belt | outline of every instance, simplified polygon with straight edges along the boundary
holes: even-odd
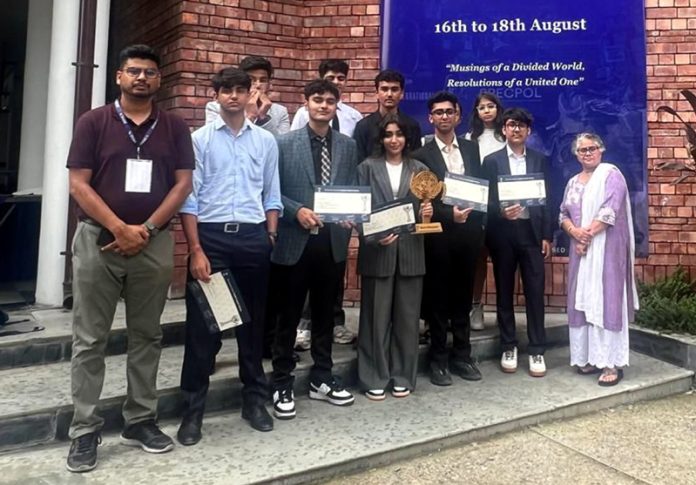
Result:
[[[102,228],[105,227],[101,225],[101,224],[94,220],[89,218],[85,218],[85,219],[80,220],[80,222],[83,222],[94,227]],[[169,223],[168,223],[158,229],[161,231],[166,229],[169,227]]]
[[[245,223],[229,222],[227,223],[199,223],[199,227],[201,226],[207,229],[214,230],[226,233],[236,233],[240,232],[240,230],[257,227],[265,224],[265,222],[255,223]]]
[[[81,222],[83,222],[87,224],[95,227],[102,228],[103,226],[101,224],[94,220],[93,219],[86,218],[81,220]]]

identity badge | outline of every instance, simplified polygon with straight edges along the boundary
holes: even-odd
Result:
[[[127,159],[126,175],[125,182],[125,192],[136,193],[151,193],[152,164],[152,160],[142,159]]]

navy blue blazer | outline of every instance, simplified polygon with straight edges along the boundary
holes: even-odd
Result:
[[[495,239],[496,234],[502,234],[506,226],[510,221],[502,217],[497,188],[497,175],[510,175],[509,161],[506,146],[504,148],[485,157],[483,164],[483,170],[490,183],[488,215],[488,226],[487,237]],[[536,240],[541,247],[542,240],[552,241],[553,233],[548,206],[529,207],[530,220]],[[547,157],[541,153],[526,147],[526,173],[543,173],[546,187],[547,201],[549,192],[549,178]]]

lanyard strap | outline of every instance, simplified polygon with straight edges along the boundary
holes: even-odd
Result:
[[[126,130],[129,137],[132,142],[136,147],[137,154],[137,158],[140,159],[140,148],[147,142],[154,130],[158,123],[159,119],[159,115],[155,120],[139,143],[138,143],[132,130],[125,116],[119,101],[118,98],[114,103],[116,111],[120,119]]]

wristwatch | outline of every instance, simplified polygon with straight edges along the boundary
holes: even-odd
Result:
[[[143,224],[146,229],[151,237],[156,237],[159,232],[160,231],[158,227],[153,224],[152,222],[148,220]]]
[[[269,238],[271,238],[274,242],[277,240],[278,234],[277,232],[273,231],[269,231],[268,234]]]

